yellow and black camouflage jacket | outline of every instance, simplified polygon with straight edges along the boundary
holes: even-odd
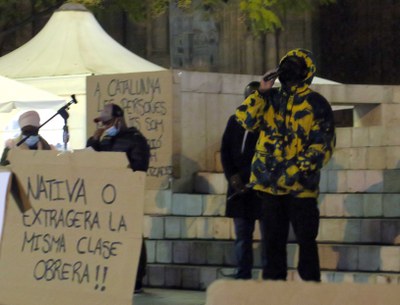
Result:
[[[325,98],[309,88],[316,70],[309,52],[301,49],[289,51],[282,60],[289,56],[299,56],[305,60],[308,71],[306,78],[300,83],[289,88],[282,87],[274,88],[262,93],[257,91],[248,97],[236,111],[237,120],[245,129],[261,131],[256,147],[256,151],[252,163],[252,170],[250,181],[254,189],[271,194],[278,195],[290,194],[296,197],[317,197],[319,192],[320,170],[331,158],[335,144],[335,132],[332,109]]]

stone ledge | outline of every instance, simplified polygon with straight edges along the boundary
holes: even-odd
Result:
[[[236,266],[236,260],[234,252],[234,241],[221,241],[173,240],[146,240],[146,244],[148,252],[148,263],[164,263],[180,265],[192,265],[232,267]],[[327,270],[360,271],[400,272],[400,246],[358,245],[318,244],[321,269]],[[296,268],[298,259],[298,245],[290,242],[287,246],[288,257],[287,262],[289,268]],[[261,268],[261,249],[259,241],[254,241],[253,246],[254,264],[255,268]]]
[[[218,279],[227,278],[223,275],[232,275],[236,272],[234,268],[214,266],[197,266],[179,265],[149,264],[147,274],[144,280],[144,285],[148,287],[169,288],[183,289],[204,290],[214,281]],[[387,284],[398,285],[400,282],[400,274],[396,274],[380,272],[353,272],[329,271],[321,270],[321,282],[326,283],[358,283]],[[287,280],[296,282],[301,281],[296,270],[288,270],[288,275]],[[261,280],[261,271],[258,267],[253,270],[253,279],[257,280]]]

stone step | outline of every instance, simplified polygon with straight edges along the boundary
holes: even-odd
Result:
[[[194,216],[154,216],[146,215],[144,218],[144,236],[150,239],[193,239],[204,240],[208,239],[215,240],[233,240],[235,237],[232,219],[224,217]],[[374,219],[352,218],[348,219],[338,218],[321,218],[319,232],[317,239],[320,242],[379,244],[386,245],[400,244],[400,219]],[[254,234],[254,239],[259,241],[260,235],[257,225]],[[294,236],[290,233],[289,240],[294,242]]]
[[[227,275],[234,275],[235,268],[222,268],[218,266],[200,266],[180,265],[158,264],[149,264],[147,270],[147,274],[144,280],[144,285],[148,287],[157,287],[181,289],[204,290],[216,279],[226,278]],[[391,284],[398,285],[400,282],[400,273],[370,272],[355,272],[329,271],[321,270],[321,282],[339,283],[343,282],[360,283],[385,284]],[[288,270],[287,281],[301,281],[296,270]],[[261,279],[261,269],[254,269],[253,274],[253,279]]]
[[[363,170],[327,169],[321,170],[320,191],[322,193],[400,193],[400,169],[389,169]],[[225,174],[213,172],[200,172],[195,175],[194,183],[196,184],[194,188],[196,193],[211,194],[225,194],[227,185],[224,175]]]
[[[146,240],[147,255],[148,263],[161,264],[193,265],[206,266],[236,267],[236,261],[233,241],[214,241],[208,240],[204,241],[192,240]],[[355,271],[392,272],[400,272],[400,246],[360,245],[320,244],[318,245],[321,269],[328,270]],[[289,268],[296,268],[298,259],[298,246],[294,243],[290,243],[287,247],[288,258],[287,263]],[[254,267],[261,268],[261,246],[259,241],[253,242],[254,258]]]
[[[326,169],[321,171],[320,190],[321,193],[400,193],[400,170],[395,169],[381,170],[336,170]]]
[[[336,194],[324,193],[319,196],[319,201],[320,215],[323,217],[386,217],[391,218],[396,217],[400,217],[400,194],[378,194],[368,193]],[[164,190],[154,191],[146,191],[146,197],[144,209],[146,215],[162,215],[185,216],[225,216],[226,195],[200,194],[187,194],[173,193],[169,190]]]
[[[389,218],[400,218],[400,194],[382,194],[364,193],[342,194],[332,194],[326,193],[324,194],[320,194],[319,199],[319,203],[320,215],[323,217],[362,217],[366,218],[370,217]]]

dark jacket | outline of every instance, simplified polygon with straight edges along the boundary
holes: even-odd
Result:
[[[112,137],[106,136],[99,140],[94,140],[93,137],[89,138],[87,142],[87,147],[91,147],[97,151],[102,151],[125,152],[128,158],[131,168],[135,171],[147,171],[149,165],[150,153],[150,149],[146,139],[140,132],[140,131],[133,127],[120,131],[116,136]]]
[[[225,175],[228,181],[227,199],[235,192],[229,182],[232,176],[236,174],[239,174],[243,183],[247,184],[249,180],[251,168],[251,164],[255,149],[256,144],[259,134],[256,132],[247,132],[244,148],[242,153],[242,148],[245,130],[237,121],[234,115],[229,118],[229,119],[223,135],[221,149],[221,160]],[[259,200],[254,191],[250,191],[240,195],[231,200],[227,200],[226,209],[226,216],[229,217],[258,218],[260,209]]]

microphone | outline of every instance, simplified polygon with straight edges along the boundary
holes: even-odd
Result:
[[[263,81],[265,81],[266,82],[277,78],[283,71],[279,69],[276,70],[276,71],[269,73],[263,77]]]
[[[256,183],[247,183],[244,188],[239,190],[235,192],[227,198],[227,201],[229,201],[236,198],[237,197],[243,194],[245,194],[249,191],[252,190],[255,184]]]
[[[73,103],[77,104],[78,103],[75,97],[75,94],[72,94],[71,96],[72,102],[71,100],[70,104]]]
[[[102,118],[98,117],[94,119],[93,122],[96,123],[100,122],[102,120],[100,119]]]

